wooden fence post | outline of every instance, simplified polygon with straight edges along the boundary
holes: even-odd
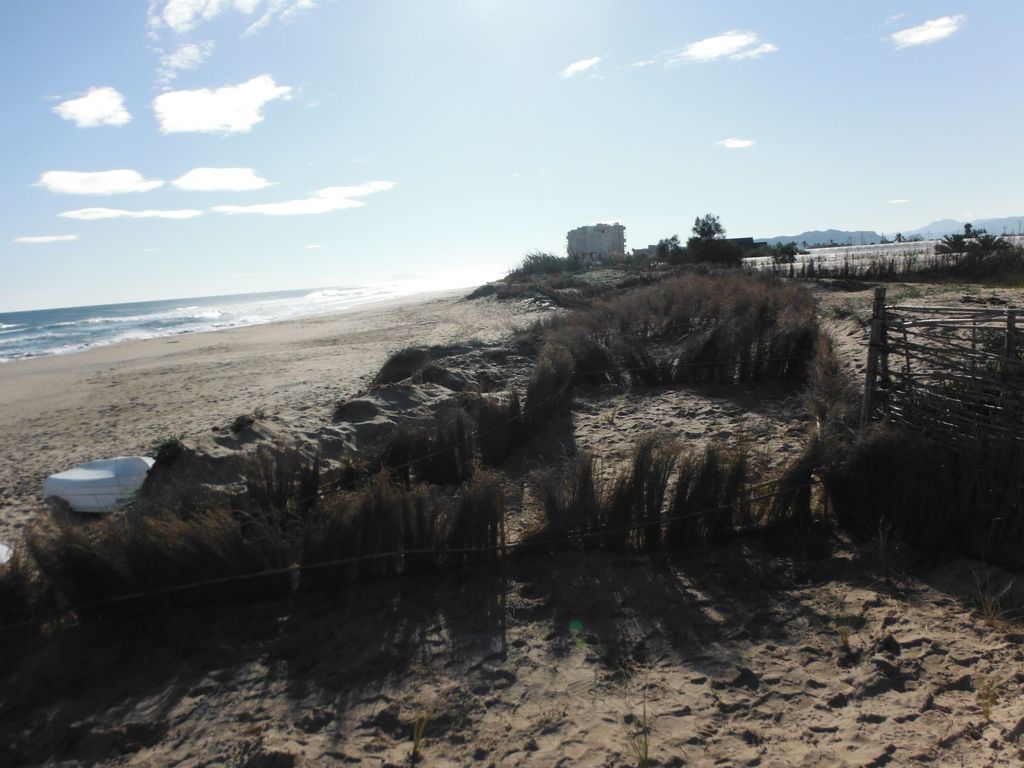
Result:
[[[1016,309],[1008,309],[1006,313],[1006,335],[1004,351],[1005,358],[1004,371],[1004,378],[1010,374],[1012,368],[1011,364],[1016,361]]]
[[[870,422],[874,404],[879,358],[885,332],[885,305],[886,289],[883,285],[875,288],[873,309],[867,362],[865,376],[865,382],[860,424],[862,429]]]

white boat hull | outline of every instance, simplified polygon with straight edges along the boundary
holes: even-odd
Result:
[[[105,513],[113,511],[129,500],[142,484],[149,470],[153,465],[154,459],[147,457],[117,457],[82,464],[66,471],[49,476],[43,484],[43,498],[57,497],[67,503],[73,511],[88,513]]]

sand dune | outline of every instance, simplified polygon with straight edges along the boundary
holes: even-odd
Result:
[[[335,594],[154,616],[128,624],[88,622],[67,629],[0,682],[0,706],[8,716],[0,730],[0,755],[17,765],[230,766],[239,768],[409,765],[417,722],[423,727],[421,766],[636,766],[645,739],[653,766],[1009,766],[1024,762],[1024,658],[1019,627],[978,616],[978,573],[1000,590],[1012,575],[965,560],[917,568],[899,549],[854,548],[840,536],[801,542],[768,536],[702,550],[659,551],[643,555],[560,551],[557,557],[514,556],[492,566],[360,584]],[[335,401],[364,388],[390,352],[408,345],[500,340],[538,315],[530,304],[461,301],[450,295],[290,323],[150,342],[0,368],[0,428],[14,438],[3,444],[4,530],[9,536],[39,512],[36,481],[53,468],[100,453],[140,450],[160,434],[205,429],[260,405],[269,412],[267,431],[312,432],[326,421]],[[600,388],[578,393],[567,413],[505,466],[509,508],[537,506],[531,494],[538,474],[584,448],[613,467],[640,436],[662,429],[691,444],[742,440],[758,447],[755,459],[772,465],[800,449],[812,429],[798,389],[775,383],[760,386]],[[866,294],[825,295],[818,301],[851,370],[859,370]],[[508,525],[513,540],[531,523],[521,511]],[[1022,588],[1006,593],[1003,605],[1020,605]],[[23,478],[14,461],[24,459],[31,475]]]
[[[526,304],[499,303],[493,300],[460,301],[465,292],[444,292],[388,301],[352,311],[280,323],[132,342],[66,355],[0,364],[0,509],[0,540],[17,540],[19,529],[45,509],[39,495],[44,477],[83,461],[117,455],[146,453],[154,442],[169,435],[194,434],[259,407],[285,430],[313,430],[328,418],[334,402],[352,395],[366,385],[390,353],[409,345],[445,344],[472,339],[495,341],[531,321],[537,311]]]

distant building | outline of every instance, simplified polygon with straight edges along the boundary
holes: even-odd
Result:
[[[578,256],[583,264],[589,265],[615,259],[622,259],[625,255],[625,227],[617,222],[613,224],[600,223],[577,228],[567,233],[567,251],[570,256]]]
[[[738,247],[743,251],[759,249],[767,246],[767,241],[756,241],[751,237],[738,237],[736,238],[725,238],[724,242],[732,244]]]

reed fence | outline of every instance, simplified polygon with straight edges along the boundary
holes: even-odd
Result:
[[[981,443],[1024,444],[1024,339],[1017,327],[1020,308],[1000,306],[886,306],[884,286],[875,290],[861,420],[862,426],[882,416],[922,435],[955,448],[977,448]]]

